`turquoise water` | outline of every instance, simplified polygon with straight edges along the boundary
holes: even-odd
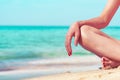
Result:
[[[68,29],[68,26],[0,26],[0,60],[15,59],[38,58],[56,57],[61,56],[66,56],[66,53],[64,45],[65,35]],[[115,38],[120,39],[119,35],[120,27],[119,27],[111,26],[113,27],[108,27],[105,29],[103,31],[111,36]],[[82,55],[86,53],[86,51],[81,49],[79,46],[79,48],[75,48],[73,45],[73,49],[75,53],[76,51],[75,55]]]
[[[67,54],[64,46],[65,36],[67,32],[68,28],[68,26],[0,26],[0,63],[2,66],[0,65],[0,68],[2,68],[7,65],[4,65],[3,67],[3,64],[7,64],[13,62],[17,60],[19,61],[19,60],[21,61],[27,59],[25,60],[47,58],[59,57],[63,57],[67,56]],[[106,28],[103,31],[111,36],[115,38],[120,39],[120,33],[119,35],[120,27],[115,26],[111,26]],[[73,55],[91,55],[91,53],[87,51],[80,47],[77,47],[73,46]]]
[[[40,57],[38,58],[46,57],[50,57],[60,55],[57,53],[63,52],[64,48],[64,40],[67,29],[66,27],[60,27],[62,26],[57,27],[37,26],[34,27],[34,26],[3,26],[4,27],[0,27],[0,59],[13,59],[17,58],[18,59],[29,58],[33,58]],[[60,54],[63,55],[65,54]]]

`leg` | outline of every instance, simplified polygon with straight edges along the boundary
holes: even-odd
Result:
[[[102,65],[102,69],[108,69],[115,68],[119,68],[120,66],[120,62],[118,62],[111,60],[110,59],[106,57],[102,57],[101,59]],[[119,44],[120,42],[119,40],[118,40],[117,41]]]
[[[84,48],[92,52],[101,57],[103,57],[103,56],[115,61],[120,62],[120,49],[119,51],[120,47],[120,43],[118,43],[118,41],[108,36],[102,32],[100,30],[87,25],[83,25],[85,26],[82,26],[80,30],[81,30],[81,34],[80,43]]]

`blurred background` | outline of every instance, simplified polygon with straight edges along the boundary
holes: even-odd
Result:
[[[7,71],[11,70],[20,69],[26,66],[29,67],[28,62],[45,59],[47,60],[57,58],[64,58],[68,57],[64,46],[65,37],[68,30],[71,24],[74,22],[91,18],[96,17],[102,12],[107,1],[108,0],[91,0],[93,1],[85,0],[0,0],[0,71]],[[119,24],[120,20],[118,17],[120,16],[120,10],[118,10],[108,27],[105,29],[103,29],[104,32],[115,38],[120,39],[119,37],[120,23]],[[85,50],[81,47],[80,46],[76,47],[72,44],[73,50],[73,56],[77,56],[94,55],[89,52]],[[35,66],[38,65],[37,63]]]

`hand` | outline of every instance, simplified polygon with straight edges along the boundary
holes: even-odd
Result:
[[[77,23],[75,23],[70,27],[66,36],[65,46],[69,56],[73,55],[72,54],[72,52],[71,43],[72,37],[75,37],[74,43],[76,47],[78,45],[80,36],[80,27],[79,23],[75,22]]]

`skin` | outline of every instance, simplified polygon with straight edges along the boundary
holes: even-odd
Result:
[[[110,22],[115,13],[119,7],[120,3],[120,0],[108,0],[108,1],[103,11],[98,17],[86,20],[80,21],[78,21],[72,24],[68,31],[67,35],[66,36],[65,46],[69,56],[73,55],[72,54],[71,41],[73,37],[75,38],[74,43],[77,47],[78,44],[82,46],[84,48],[92,52],[101,58],[102,58],[103,69],[104,68],[105,68],[109,66],[112,68],[120,65],[120,41],[115,39],[100,31],[100,29],[105,28]]]

